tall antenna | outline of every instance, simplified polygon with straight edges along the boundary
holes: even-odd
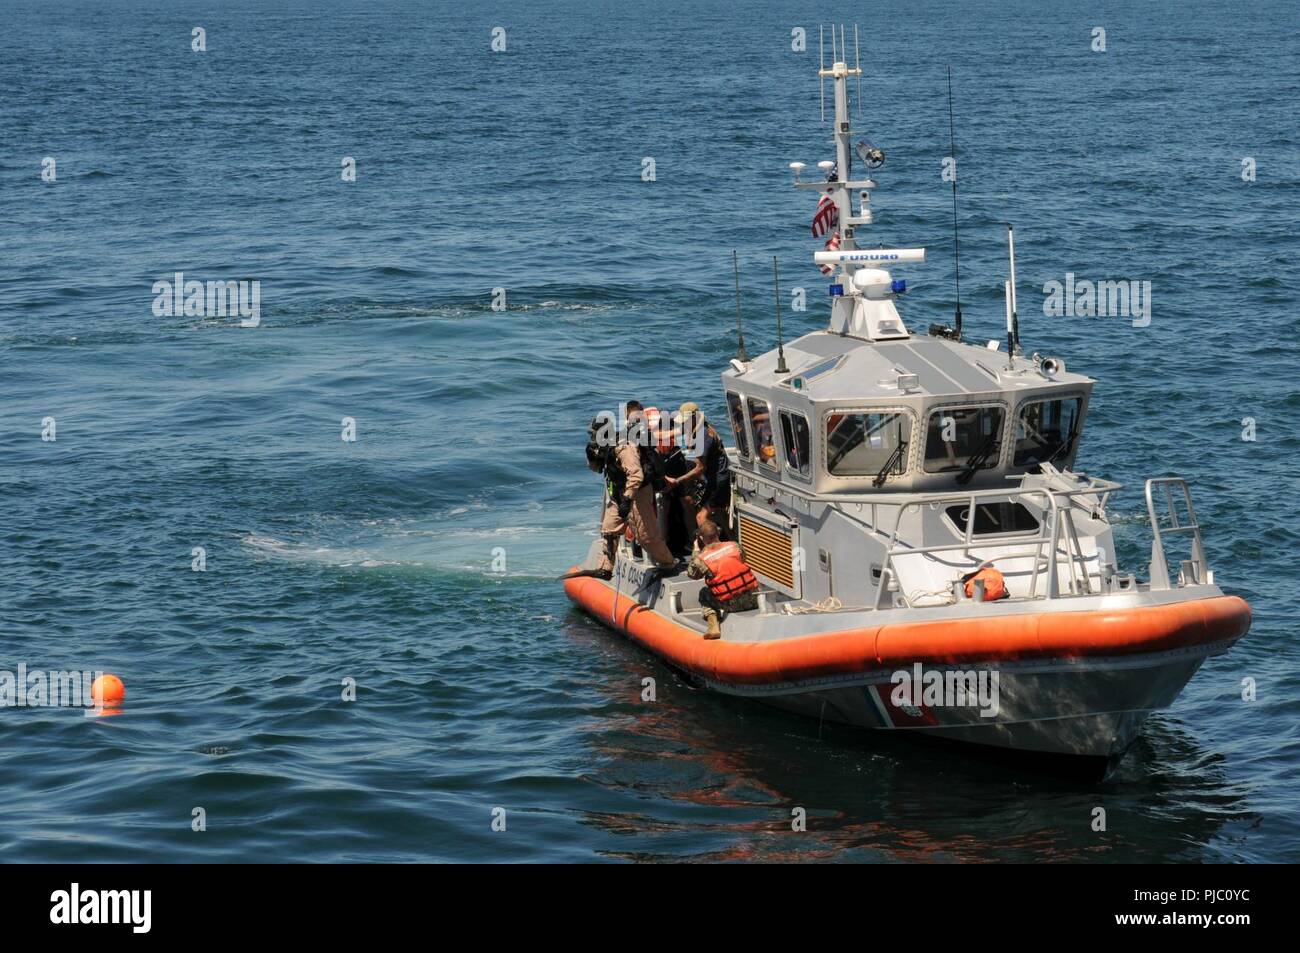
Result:
[[[741,316],[738,262],[737,252],[733,249],[733,264],[735,288],[736,318],[737,322],[738,338],[737,359],[744,363],[748,363],[750,359],[745,348]]]
[[[1014,370],[1015,343],[1014,338],[1014,326],[1013,283],[1008,279],[1004,284],[1004,294],[1006,317],[1006,328],[1008,355],[1007,370]]]
[[[859,71],[856,79],[857,89],[856,102],[858,118],[862,118],[861,74],[860,65],[859,30],[858,24],[855,23],[855,68]]]
[[[786,363],[783,348],[783,337],[781,317],[778,261],[775,255],[773,259],[774,275],[774,297],[777,323],[778,345],[778,361],[774,373],[781,374],[789,373],[789,369]]]
[[[824,24],[820,25],[819,46],[819,84],[821,99],[821,121],[825,123],[825,78],[824,73],[825,69],[824,56]]]
[[[954,248],[956,294],[955,319],[955,329],[957,341],[961,339],[962,317],[960,298],[960,262],[957,201],[957,175],[955,145],[955,127],[953,117],[953,101],[951,75],[951,65],[947,67],[948,77],[948,90],[950,121],[950,154],[953,160],[952,181]]]
[[[1012,224],[1007,222],[1007,230],[1009,261],[1009,276],[1011,319],[1012,344],[1015,350],[1019,351],[1020,339],[1018,325],[1018,315],[1016,291],[1015,252]]]

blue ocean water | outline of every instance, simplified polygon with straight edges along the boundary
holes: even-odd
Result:
[[[103,669],[122,676],[128,692],[122,715],[95,719],[70,709],[5,708],[0,716],[0,861],[763,860],[1280,861],[1300,856],[1300,684],[1293,618],[1300,609],[1295,519],[1300,320],[1295,311],[1300,28],[1293,3],[1076,3],[678,4],[346,2],[3,0],[0,83],[0,669]],[[1102,785],[1055,779],[960,753],[815,723],[702,692],[569,607],[553,577],[581,557],[593,534],[601,487],[582,465],[583,428],[593,413],[631,396],[666,407],[694,398],[720,418],[719,370],[734,348],[730,250],[741,251],[750,350],[772,347],[770,256],[781,256],[785,286],[807,288],[809,311],[785,313],[795,334],[825,324],[825,283],[811,263],[811,198],[790,188],[786,163],[830,157],[816,81],[818,23],[862,25],[862,126],[888,156],[875,200],[880,242],[930,248],[928,264],[911,272],[904,316],[916,330],[952,314],[950,194],[939,173],[949,145],[945,65],[953,65],[961,191],[963,311],[972,337],[1000,335],[1004,220],[1016,223],[1025,343],[1099,379],[1079,466],[1128,484],[1115,505],[1127,567],[1143,571],[1149,543],[1140,481],[1167,472],[1190,478],[1219,583],[1254,606],[1251,636],[1201,671],[1171,710],[1152,718],[1118,774]],[[1152,281],[1152,322],[1042,316],[1039,288],[1065,276]],[[193,280],[260,280],[261,326],[221,317],[155,316],[153,284],[180,271]],[[790,832],[791,808],[808,810],[808,832]],[[641,702],[642,678],[657,679],[658,701]],[[807,29],[808,52],[791,51],[794,28]],[[1090,828],[1096,806],[1107,808],[1107,832]]]

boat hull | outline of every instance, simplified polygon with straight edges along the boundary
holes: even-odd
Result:
[[[1149,712],[1168,707],[1207,657],[1226,651],[1249,628],[1250,610],[1242,599],[1223,595],[1168,603],[1088,611],[1019,612],[934,621],[896,622],[781,638],[703,640],[699,631],[661,611],[652,592],[633,599],[599,578],[566,580],[566,593],[574,602],[607,626],[622,632],[704,686],[721,693],[750,698],[803,715],[861,727],[899,730],[1018,751],[1115,759],[1132,743]],[[953,686],[969,688],[964,697],[951,695]]]
[[[1132,744],[1149,712],[1168,707],[1200,665],[1202,658],[1149,660],[1153,663],[1140,669],[1118,669],[1099,665],[1087,672],[1064,670],[1019,673],[1000,667],[996,709],[978,704],[965,707],[925,704],[897,703],[893,697],[898,686],[887,677],[848,687],[752,697],[785,710],[837,723],[876,729],[895,729],[962,742],[1044,754],[1066,754],[1107,759],[1121,755]],[[710,687],[728,694],[746,695],[715,684]],[[945,677],[950,670],[942,668],[930,669]]]

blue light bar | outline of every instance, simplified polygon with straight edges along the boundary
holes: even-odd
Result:
[[[905,293],[907,289],[906,280],[904,279],[894,279],[891,284],[891,289],[892,293],[899,294]]]
[[[829,288],[829,292],[830,296],[842,296],[844,293],[844,289],[842,284],[832,284]]]

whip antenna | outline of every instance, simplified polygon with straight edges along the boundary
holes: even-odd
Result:
[[[736,317],[738,334],[737,360],[747,364],[750,360],[745,347],[741,316],[738,262],[737,252],[733,250],[733,263],[735,286]]]
[[[1004,283],[1004,295],[1006,319],[1006,334],[1008,354],[1007,363],[1007,370],[1014,370],[1015,344],[1014,329],[1013,283],[1008,279]]]
[[[781,318],[778,261],[775,255],[773,259],[774,277],[774,295],[777,325],[778,345],[778,361],[774,373],[781,374],[789,373],[789,369],[786,363],[783,348],[783,338]]]
[[[1011,317],[1012,321],[1010,329],[1012,335],[1014,348],[1017,352],[1020,348],[1020,339],[1018,323],[1018,310],[1016,294],[1015,249],[1012,224],[1007,222],[1007,232],[1009,263]]]
[[[855,67],[857,70],[857,75],[856,79],[857,91],[856,101],[858,118],[862,118],[861,76],[860,63],[859,32],[858,24],[855,23]]]
[[[824,73],[825,69],[824,56],[824,24],[820,25],[819,42],[819,84],[821,99],[821,121],[825,123],[825,89],[824,85],[825,79]]]
[[[961,339],[962,323],[962,316],[960,300],[960,262],[957,203],[957,175],[955,145],[955,128],[953,116],[953,101],[951,75],[951,65],[947,67],[948,77],[948,91],[950,122],[950,154],[953,160],[952,179],[955,280],[956,303],[954,320],[957,341]]]

